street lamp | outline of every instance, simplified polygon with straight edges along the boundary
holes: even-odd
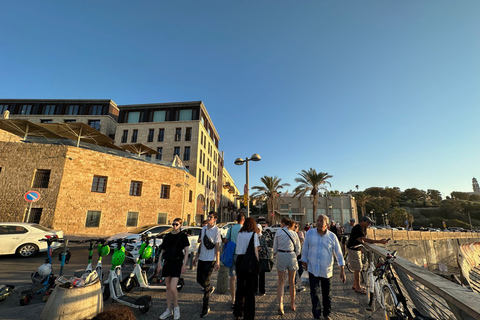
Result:
[[[372,219],[372,221],[375,221],[375,217],[374,219],[375,215],[375,211],[373,208],[370,212]]]
[[[388,221],[387,217],[387,213],[383,213],[382,215],[383,223],[384,225],[389,224],[385,222]]]
[[[331,204],[328,206],[329,210],[329,214],[328,214],[330,221],[332,218],[332,210],[333,206]]]
[[[249,158],[247,157],[244,161],[242,158],[238,158],[234,161],[235,165],[241,165],[246,164],[246,183],[244,193],[245,191],[246,198],[244,195],[244,197],[247,201],[247,217],[249,217],[249,212],[250,214],[249,207],[249,166],[248,162],[251,161],[260,161],[261,159],[260,155],[256,154],[254,154]]]

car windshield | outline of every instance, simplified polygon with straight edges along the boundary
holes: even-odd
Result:
[[[53,231],[52,229],[42,226],[38,224],[32,224],[31,226],[41,230],[43,231],[47,231],[48,232]]]
[[[145,225],[147,226],[138,227],[134,229],[129,231],[129,233],[137,234],[142,232],[150,228],[156,226],[154,225]]]

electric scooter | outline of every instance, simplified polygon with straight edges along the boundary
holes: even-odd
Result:
[[[107,240],[103,239],[93,239],[85,240],[85,242],[89,242],[89,247],[88,264],[82,277],[85,278],[94,271],[95,271],[97,275],[99,280],[102,282],[103,277],[102,258],[110,253],[110,247],[105,244]],[[93,252],[94,244],[98,244],[98,259],[97,264],[94,270],[92,264]]]
[[[162,290],[166,290],[166,285],[163,277],[157,279],[156,275],[157,263],[159,263],[156,251],[156,236],[152,237],[148,235],[142,235],[142,244],[138,253],[134,257],[133,259],[135,263],[133,271],[122,282],[122,287],[126,292],[130,292],[137,286],[143,289]],[[180,278],[177,286],[177,290],[181,290],[184,285],[184,279]],[[153,263],[149,267],[145,265],[145,261],[151,258]],[[154,240],[153,247],[149,245],[151,237]]]
[[[47,236],[43,239],[39,239],[39,241],[47,241],[47,258],[45,259],[45,263],[40,266],[35,272],[31,274],[31,278],[34,285],[32,288],[22,291],[20,295],[20,305],[23,306],[28,305],[35,295],[45,294],[42,299],[45,303],[48,299],[49,295],[53,289],[55,282],[55,277],[53,273],[52,264],[52,251],[51,244],[54,242],[64,242],[64,239],[60,239],[55,236]],[[61,266],[63,269],[64,264],[68,262],[67,256],[63,255]]]
[[[106,296],[111,297],[115,301],[130,307],[138,309],[142,313],[147,313],[152,304],[152,300],[150,295],[141,296],[139,299],[135,298],[126,296],[123,292],[121,286],[121,282],[116,271],[116,267],[120,266],[125,260],[124,245],[128,240],[120,239],[116,241],[118,250],[115,251],[112,256],[112,265],[109,273],[108,280],[108,287],[105,283],[104,296],[103,294],[104,301]]]

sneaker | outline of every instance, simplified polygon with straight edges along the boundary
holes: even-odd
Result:
[[[170,309],[166,309],[166,310],[163,314],[159,316],[159,319],[162,320],[166,319],[172,316],[173,314],[173,313]]]
[[[202,318],[206,317],[209,313],[210,312],[210,308],[208,306],[207,309],[203,309],[200,315],[201,319]]]
[[[297,292],[302,292],[306,290],[304,286],[301,286],[297,288]]]
[[[174,320],[176,320],[180,319],[180,309],[179,307],[175,307],[174,310],[173,314],[174,316]]]

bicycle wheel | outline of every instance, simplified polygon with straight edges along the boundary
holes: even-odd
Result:
[[[385,319],[390,319],[393,317],[399,316],[403,316],[404,314],[403,305],[398,302],[397,295],[394,291],[391,286],[387,285],[384,285],[382,289],[384,299],[385,311]]]
[[[346,251],[344,255],[344,260],[346,267],[350,273],[353,273],[354,272],[353,269],[350,264],[348,258],[348,251]]]

